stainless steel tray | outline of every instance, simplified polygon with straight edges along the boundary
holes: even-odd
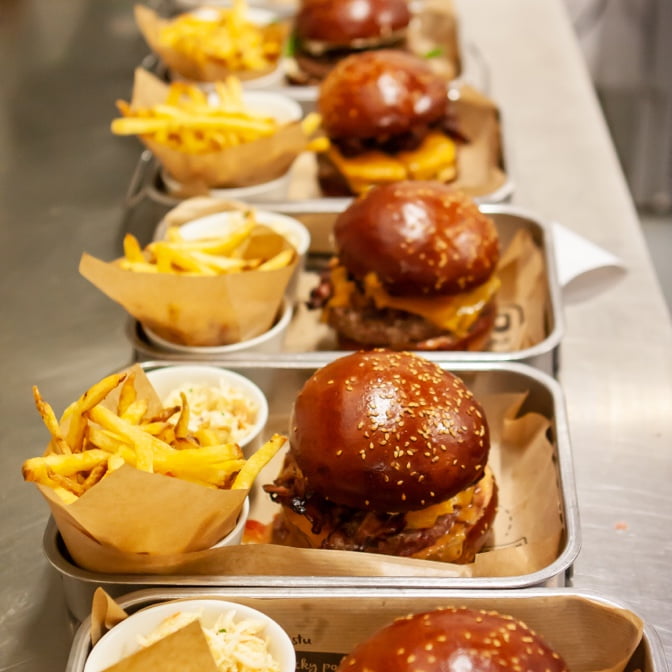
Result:
[[[334,669],[340,658],[364,638],[399,616],[451,605],[498,611],[510,614],[524,621],[557,649],[574,672],[588,672],[591,667],[577,665],[574,658],[589,649],[594,660],[611,653],[609,642],[591,637],[593,629],[603,632],[619,624],[627,627],[626,617],[615,610],[629,611],[625,605],[590,592],[570,589],[537,589],[502,591],[458,591],[427,589],[384,590],[322,589],[323,590],[285,588],[267,590],[241,588],[235,589],[156,589],[133,592],[119,599],[119,605],[129,613],[171,599],[213,598],[245,604],[268,614],[283,626],[294,642],[297,655],[297,670],[323,670]],[[651,626],[644,624],[642,637],[626,664],[625,672],[667,672],[668,668],[658,634]],[[75,634],[65,672],[82,672],[90,649],[90,622],[87,616]],[[340,619],[347,619],[347,628],[333,627]],[[583,618],[574,620],[578,609]]]
[[[501,204],[497,205],[480,205],[481,210],[494,219],[504,248],[520,229],[528,231],[542,255],[544,270],[543,276],[545,299],[544,338],[531,346],[519,350],[495,352],[491,351],[480,352],[446,351],[422,354],[429,359],[452,362],[522,362],[530,364],[552,374],[557,371],[560,344],[564,330],[560,288],[556,270],[552,236],[549,226],[534,214],[515,206]],[[311,232],[312,243],[307,268],[323,262],[332,249],[330,236],[335,216],[347,205],[348,199],[321,199],[308,201],[259,204],[259,208],[284,213],[301,220]],[[180,360],[202,358],[202,354],[172,353],[162,350],[147,340],[140,325],[131,320],[126,332],[139,360],[165,359]],[[270,355],[222,355],[221,360],[232,361],[254,357],[265,362],[275,360],[292,361],[298,353],[313,361],[327,361],[343,353],[339,351],[321,348],[306,352],[297,352],[288,338],[286,352]],[[507,321],[517,319],[518,311],[515,306],[502,307],[498,328],[504,329]],[[160,223],[157,230],[160,238],[160,231],[164,225]]]
[[[328,576],[240,575],[154,575],[106,574],[80,569],[70,558],[53,521],[49,522],[43,538],[44,550],[49,561],[62,577],[68,608],[80,619],[86,615],[94,589],[101,585],[114,596],[129,590],[161,585],[175,587],[198,586],[329,587],[355,586],[359,588],[410,588],[511,589],[535,586],[563,586],[580,549],[579,517],[569,435],[563,397],[559,384],[549,376],[533,368],[519,364],[475,364],[455,363],[444,367],[461,376],[474,392],[528,394],[521,411],[539,413],[550,421],[549,437],[554,450],[553,461],[564,528],[557,553],[550,563],[539,570],[514,576],[455,577],[447,576]],[[270,414],[267,432],[286,431],[288,417],[297,390],[315,369],[315,365],[299,358],[291,364],[277,362],[261,365],[257,362],[236,362],[225,367],[245,375],[259,385],[268,397]],[[143,365],[146,370],[167,364],[165,362],[147,362]]]

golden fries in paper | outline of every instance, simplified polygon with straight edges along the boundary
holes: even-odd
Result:
[[[52,438],[43,456],[25,460],[22,471],[25,480],[36,483],[48,501],[59,526],[75,525],[97,541],[122,551],[163,554],[208,548],[225,536],[235,523],[244,499],[257,474],[284,444],[285,438],[276,434],[247,461],[236,443],[210,443],[206,439],[217,435],[188,431],[189,406],[185,397],[181,408],[163,409],[144,373],[137,365],[128,371],[110,376],[95,384],[67,409],[55,426],[53,410],[45,411],[48,405],[35,388],[36,405]],[[177,422],[169,425],[165,420],[178,414]],[[153,432],[157,424],[167,431]],[[129,408],[144,410],[129,414]]]
[[[185,13],[171,19],[164,19],[151,9],[140,4],[135,7],[136,22],[148,45],[169,69],[181,76],[195,81],[210,82],[222,79],[233,73],[243,79],[253,79],[266,75],[279,67],[284,45],[289,33],[289,27],[286,22],[274,21],[264,25],[256,24],[246,17],[247,3],[242,0],[235,0],[230,8],[218,8],[210,7],[201,12]]]
[[[132,237],[126,237],[123,257],[109,264],[84,253],[80,262],[80,273],[138,320],[167,341],[189,346],[214,346],[230,344],[254,338],[271,328],[281,309],[286,288],[298,262],[296,251],[286,239],[265,226],[256,225],[249,214],[241,213],[241,225],[226,238],[196,241],[179,240],[157,241],[143,251]]]
[[[149,148],[170,176],[182,184],[185,192],[200,193],[210,187],[232,188],[259,184],[279,178],[287,172],[298,155],[308,148],[319,128],[319,118],[314,115],[288,123],[281,123],[272,118],[272,112],[258,116],[242,106],[240,90],[231,79],[216,85],[220,98],[220,103],[212,103],[212,95],[204,108],[205,95],[192,86],[180,83],[168,85],[139,67],[135,72],[132,103],[117,102],[123,117],[112,122],[112,131],[121,134],[137,134],[145,146]]]

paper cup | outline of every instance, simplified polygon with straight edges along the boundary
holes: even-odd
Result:
[[[282,214],[261,210],[255,210],[255,217],[256,221],[269,227],[287,239],[296,250],[299,257],[299,262],[287,287],[287,295],[292,297],[296,295],[297,285],[300,274],[304,270],[306,257],[310,244],[310,232],[299,220]],[[234,211],[227,211],[204,216],[186,223],[180,227],[180,232],[185,239],[193,240],[203,238],[225,236],[231,231],[239,220],[240,214]]]
[[[292,317],[292,305],[289,299],[285,298],[281,313],[271,329],[260,335],[250,339],[231,344],[219,346],[189,346],[173,343],[164,339],[143,324],[142,328],[149,341],[163,350],[194,355],[221,357],[232,354],[250,352],[277,353],[282,351],[286,332]]]
[[[263,622],[265,627],[262,634],[268,639],[268,651],[278,663],[281,672],[294,672],[296,661],[295,652],[290,638],[280,625],[262,612],[240,604],[217,599],[174,600],[148,607],[133,614],[116,625],[103,636],[92,649],[85,664],[84,672],[101,672],[140,649],[139,638],[150,635],[169,617],[177,613],[201,613],[201,623],[206,627],[212,627],[219,616],[233,610],[236,614],[236,621],[250,619]]]
[[[246,458],[259,448],[262,442],[261,436],[268,420],[269,411],[267,399],[261,389],[254,383],[247,378],[237,373],[213,366],[180,364],[155,369],[146,372],[147,377],[158,396],[162,401],[177,389],[187,385],[203,385],[211,387],[216,390],[223,386],[232,388],[254,404],[256,408],[256,413],[254,421],[240,436],[233,438],[243,450]]]

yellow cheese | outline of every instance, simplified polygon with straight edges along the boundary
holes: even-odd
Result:
[[[378,308],[391,308],[419,315],[440,327],[461,336],[466,335],[484,307],[493,297],[499,289],[501,282],[496,276],[491,277],[486,283],[469,291],[444,297],[394,297],[387,293],[376,274],[371,272],[364,279],[365,296],[372,299]],[[347,270],[341,264],[332,268],[330,276],[333,292],[328,304],[328,308],[350,306],[352,293],[359,292],[354,282],[348,280]]]
[[[430,322],[444,329],[449,330],[460,336],[465,335],[476,320],[485,306],[496,293],[500,286],[500,280],[495,276],[491,277],[487,282],[469,291],[449,296],[417,297],[395,297],[387,293],[375,273],[368,273],[364,281],[366,295],[370,297],[378,308],[391,308],[401,310],[421,316]]]
[[[406,515],[406,525],[408,529],[424,529],[431,528],[440,516],[453,513],[456,507],[461,511],[467,511],[474,498],[476,485],[462,491],[450,499],[430,506],[420,510],[408,512]]]
[[[456,157],[456,147],[454,142],[442,133],[434,132],[427,135],[418,149],[412,151],[398,153],[398,159],[405,165],[410,177],[417,180],[429,180],[437,177],[446,166],[454,166]]]
[[[420,180],[439,179],[446,181],[455,177],[456,146],[454,142],[442,133],[436,131],[428,134],[417,149],[410,151],[405,151],[393,156],[374,150],[351,157],[346,157],[332,144],[327,151],[327,155],[346,179],[351,189],[356,193],[362,193],[374,185],[394,182],[406,179],[416,179]]]

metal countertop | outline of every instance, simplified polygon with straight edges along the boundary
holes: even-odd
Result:
[[[60,579],[48,566],[40,544],[49,511],[40,496],[20,478],[21,461],[42,451],[46,436],[32,403],[31,385],[36,384],[58,412],[93,381],[131,361],[131,350],[124,334],[126,314],[76,273],[81,251],[112,259],[120,251],[122,199],[140,150],[135,138],[117,139],[108,132],[115,99],[129,97],[133,69],[147,52],[132,20],[132,2],[9,0],[0,11],[0,228],[2,387],[0,407],[2,448],[0,542],[0,670],[39,672],[64,668],[71,638]],[[584,544],[575,569],[573,584],[626,602],[657,630],[672,658],[672,543],[668,531],[672,525],[672,327],[617,159],[561,0],[461,0],[457,3],[465,38],[477,45],[489,67],[490,94],[502,107],[509,170],[516,183],[515,203],[558,221],[622,258],[628,271],[603,274],[591,288],[573,287],[565,307],[567,330],[562,349],[560,380],[565,390],[575,461]]]

